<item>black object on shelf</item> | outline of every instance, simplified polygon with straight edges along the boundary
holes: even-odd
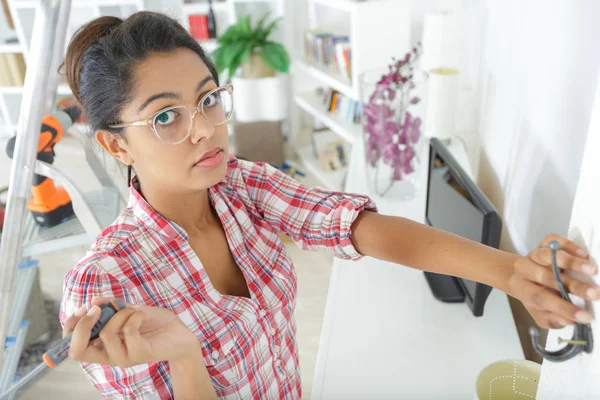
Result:
[[[216,21],[214,13],[212,6],[212,0],[208,0],[209,6],[208,19],[207,17],[209,36],[209,38],[213,39],[217,37],[217,30]]]
[[[425,219],[428,225],[438,228],[494,248],[499,248],[502,227],[502,221],[496,209],[482,191],[466,173],[442,141],[436,138],[431,138],[429,149],[429,163]],[[475,317],[482,316],[485,303],[492,289],[490,286],[468,280],[446,275],[426,272],[425,276],[435,298],[441,301],[452,303],[465,301]],[[484,263],[480,266],[484,269]]]

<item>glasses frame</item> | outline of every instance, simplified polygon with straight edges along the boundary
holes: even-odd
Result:
[[[171,106],[160,110],[155,113],[148,119],[136,121],[128,123],[124,123],[109,125],[109,128],[124,128],[134,126],[149,126],[155,135],[162,143],[175,145],[182,143],[191,135],[194,119],[197,113],[201,113],[207,121],[211,123],[214,126],[219,126],[225,124],[230,119],[233,114],[234,103],[233,94],[233,87],[230,83],[229,85],[220,86],[213,89],[206,93],[199,101],[194,110],[190,109],[188,106],[182,105]],[[171,143],[163,140],[159,135],[155,127],[154,121],[157,116],[165,112],[178,108],[187,108],[191,113],[190,125],[187,133],[180,141]],[[214,125],[208,118],[205,113],[203,103],[206,98],[214,93],[225,89],[231,96],[231,114],[222,122]]]

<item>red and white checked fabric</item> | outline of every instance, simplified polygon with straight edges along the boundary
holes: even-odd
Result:
[[[154,211],[133,185],[129,204],[114,223],[95,240],[87,254],[66,276],[60,318],[62,325],[82,304],[89,304],[94,296],[121,298],[126,301],[171,309],[200,340],[205,363],[219,398],[252,399],[301,399],[301,386],[294,314],[297,290],[296,273],[277,233],[283,233],[292,238],[301,248],[309,250],[324,249],[343,259],[360,259],[351,241],[351,224],[363,209],[376,210],[369,197],[306,187],[267,164],[242,161],[230,155],[226,177],[208,191],[209,198],[223,225],[232,254],[247,281],[251,298],[222,295],[212,285],[206,272],[188,242],[188,237],[183,229]],[[157,362],[128,368],[121,368],[82,363],[83,368],[90,381],[106,399],[173,399],[168,362]]]

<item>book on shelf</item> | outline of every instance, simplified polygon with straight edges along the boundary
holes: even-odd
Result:
[[[322,170],[331,171],[341,170],[347,166],[346,145],[344,141],[337,135],[329,129],[321,129],[312,131],[312,138],[313,156],[320,161]]]
[[[7,53],[3,54],[0,54],[0,86],[24,86],[26,67],[23,55],[20,53]]]
[[[334,113],[339,115],[346,121],[350,123],[361,123],[361,113],[362,111],[360,101],[354,99],[346,96],[339,92],[331,88],[319,89],[318,92],[322,97],[322,102],[324,110],[330,113]]]
[[[319,30],[306,30],[304,33],[304,42],[305,58],[309,64],[318,66],[323,69],[346,80],[350,81],[352,76],[351,61],[352,50],[349,36],[345,35],[337,35]]]
[[[190,33],[193,38],[198,41],[207,40],[210,38],[208,22],[208,16],[204,14],[195,14],[188,17],[190,29]]]

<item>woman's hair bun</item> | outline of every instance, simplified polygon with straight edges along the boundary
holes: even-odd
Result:
[[[81,104],[79,93],[83,58],[87,50],[102,37],[110,33],[112,29],[121,24],[123,20],[117,17],[111,16],[103,16],[89,22],[78,29],[75,33],[68,46],[65,59],[65,70],[68,84],[72,92]]]

